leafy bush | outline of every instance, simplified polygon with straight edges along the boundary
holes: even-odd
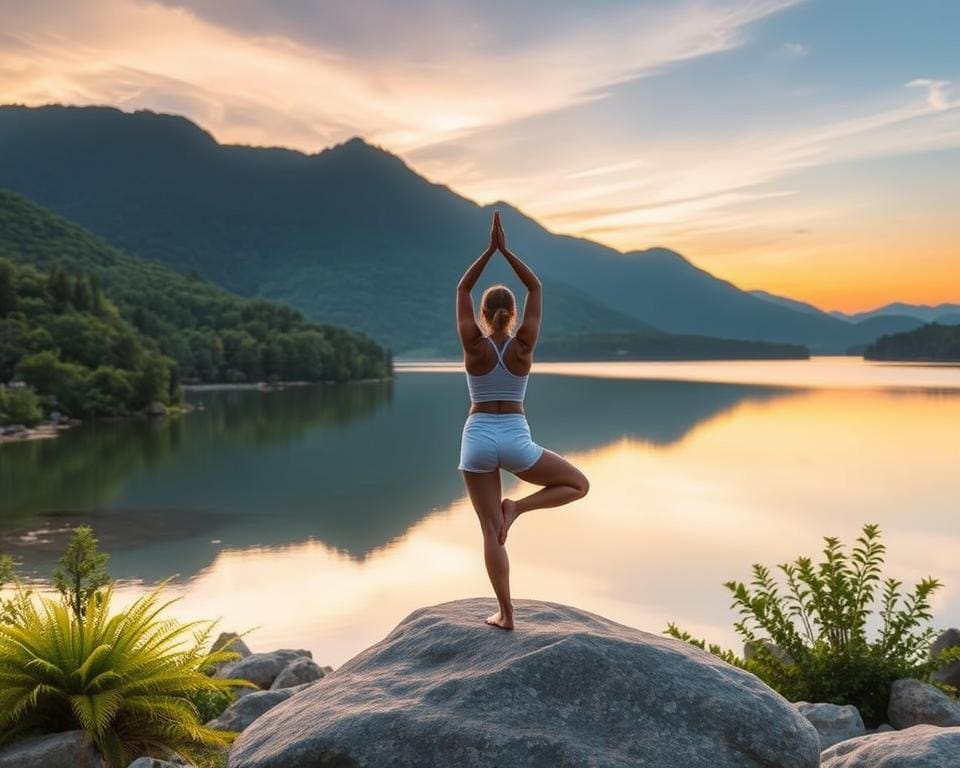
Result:
[[[0,744],[20,734],[32,732],[50,733],[79,728],[88,731],[111,768],[122,768],[139,756],[167,757],[173,751],[189,759],[212,748],[226,748],[234,735],[206,728],[189,696],[202,691],[217,692],[248,684],[243,681],[213,678],[200,671],[211,664],[232,660],[237,655],[227,652],[205,653],[213,623],[197,622],[183,623],[159,616],[173,601],[161,603],[159,589],[143,597],[127,609],[110,615],[112,588],[89,595],[80,621],[65,603],[48,598],[32,599],[24,596],[18,603],[19,621],[15,624],[0,624]]]
[[[29,427],[33,426],[43,419],[43,413],[39,399],[33,389],[28,387],[21,387],[9,389],[0,387],[0,425],[9,424],[22,424]]]
[[[732,607],[741,617],[733,626],[744,641],[746,658],[691,636],[671,623],[665,633],[706,649],[725,660],[750,671],[791,701],[801,700],[856,705],[867,725],[874,726],[885,720],[891,682],[901,678],[927,679],[932,671],[956,656],[954,650],[936,659],[929,658],[929,647],[935,631],[931,626],[930,596],[942,585],[933,578],[922,579],[909,594],[902,594],[902,581],[881,577],[885,551],[877,525],[866,525],[849,554],[837,538],[826,536],[822,562],[815,564],[806,556],[778,566],[786,585],[782,588],[766,566],[754,564],[751,586],[733,580],[724,584],[733,596]],[[879,598],[878,630],[871,639],[868,626]]]
[[[54,585],[67,605],[72,611],[77,620],[83,620],[85,607],[91,598],[96,598],[98,591],[110,584],[111,579],[106,570],[106,564],[110,556],[99,552],[97,546],[98,542],[89,526],[79,526],[76,530],[59,562],[59,566],[52,572]]]

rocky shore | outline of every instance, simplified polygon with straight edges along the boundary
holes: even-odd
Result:
[[[217,645],[229,642],[242,658],[215,671],[216,676],[247,678],[259,688],[241,694],[210,726],[221,730],[242,732],[224,761],[231,768],[597,768],[960,768],[960,703],[932,685],[918,680],[898,680],[892,688],[887,723],[868,733],[856,707],[825,703],[789,702],[752,675],[686,643],[633,629],[572,607],[536,601],[517,601],[518,625],[514,632],[498,631],[481,623],[496,607],[489,599],[468,599],[420,609],[405,619],[384,639],[336,670],[318,665],[305,650],[288,649],[253,654],[236,635],[222,634]],[[20,741],[0,752],[0,768],[102,768],[88,738],[81,731]],[[142,757],[129,768],[172,768],[185,765],[172,755],[168,761]],[[951,629],[937,642],[951,644],[960,634]],[[953,685],[960,668],[941,672]]]

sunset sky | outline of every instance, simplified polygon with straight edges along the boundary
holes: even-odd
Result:
[[[960,300],[960,2],[952,0],[732,0],[602,2],[433,0],[312,2],[308,0],[84,0],[0,0],[0,102],[107,104],[130,110],[144,108],[187,115],[224,142],[290,146],[313,153],[357,134],[403,157],[415,170],[481,203],[507,199],[554,231],[582,235],[627,251],[661,244],[679,250],[698,265],[745,288],[763,288],[832,309],[859,310],[894,300],[928,303]]]

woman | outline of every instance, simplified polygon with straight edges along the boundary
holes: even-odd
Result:
[[[482,528],[485,564],[499,604],[499,611],[486,619],[486,623],[509,631],[515,623],[509,585],[509,563],[505,546],[509,529],[520,515],[535,509],[561,506],[584,496],[590,487],[585,476],[564,458],[533,443],[522,405],[541,320],[542,290],[538,277],[507,247],[498,211],[494,213],[489,248],[466,270],[457,288],[457,320],[472,407],[463,429],[459,466]],[[510,335],[516,323],[516,303],[512,292],[504,285],[493,285],[483,293],[479,316],[475,317],[471,292],[488,262],[499,249],[527,290],[522,323],[514,336]],[[532,484],[544,487],[519,500],[501,499],[501,468]]]

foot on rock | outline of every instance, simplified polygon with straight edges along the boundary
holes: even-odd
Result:
[[[488,617],[485,621],[486,624],[506,630],[512,630],[514,626],[512,618],[504,618],[501,612],[498,612]]]

